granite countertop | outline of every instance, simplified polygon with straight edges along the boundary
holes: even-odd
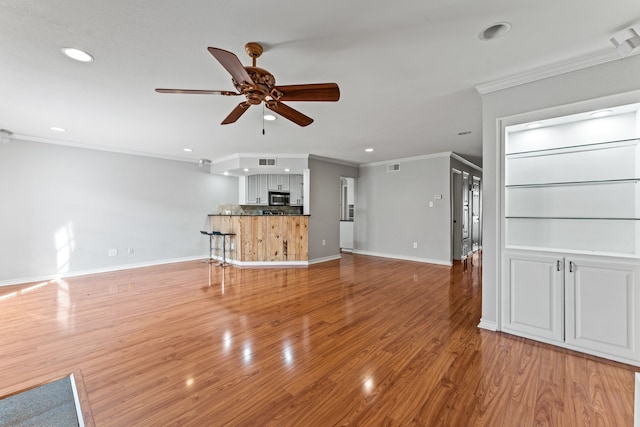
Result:
[[[267,217],[296,216],[311,216],[308,214],[285,214],[281,215],[275,214],[208,214],[208,216],[262,216]]]

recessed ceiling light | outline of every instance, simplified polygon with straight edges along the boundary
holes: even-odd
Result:
[[[601,111],[592,112],[590,116],[594,118],[598,118],[603,117],[609,115],[614,111],[610,110],[599,110]]]
[[[478,35],[481,40],[491,40],[499,38],[503,36],[509,32],[511,28],[511,24],[507,22],[500,22],[490,26],[486,28]]]
[[[228,173],[230,172],[226,171],[222,173],[224,174],[223,175],[227,176],[230,174]]]
[[[526,125],[526,128],[531,129],[538,128],[544,125],[543,124],[542,122],[536,122],[534,123],[530,123]]]
[[[457,134],[460,136],[468,135],[472,133],[472,131],[462,131]]]
[[[184,148],[183,151],[186,152],[191,152],[194,150],[190,148]]]
[[[76,48],[71,48],[67,47],[62,49],[62,52],[68,57],[81,62],[93,62],[93,56],[86,52]]]
[[[289,168],[285,168],[284,171],[286,172],[290,172],[290,169]]]
[[[245,172],[249,172],[249,169],[248,168],[244,168],[243,171]]]
[[[263,116],[265,120],[269,121],[273,121],[276,120],[277,117],[274,115],[270,114],[266,114]]]
[[[365,152],[372,152],[375,150],[372,148],[367,148],[366,147]]]
[[[50,129],[53,131],[58,132],[66,132],[66,129],[61,127],[52,126]]]

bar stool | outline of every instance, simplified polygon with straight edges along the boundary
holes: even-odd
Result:
[[[208,262],[212,262],[214,261],[213,254],[213,250],[219,250],[219,246],[214,248],[213,243],[214,236],[220,236],[223,234],[217,231],[205,231],[201,230],[200,233],[204,235],[208,235],[209,237],[209,258]],[[223,243],[224,245],[224,240]]]
[[[222,237],[222,248],[223,258],[222,262],[218,265],[224,267],[231,264],[226,263],[226,243],[227,237],[235,236],[237,234],[233,233],[219,233]]]

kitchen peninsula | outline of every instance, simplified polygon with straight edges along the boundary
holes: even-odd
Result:
[[[227,251],[226,258],[228,262],[241,266],[284,266],[307,265],[308,261],[308,215],[287,215],[245,214],[241,215],[209,214],[211,230],[223,233],[232,233],[236,235],[227,237],[229,239],[226,243]]]

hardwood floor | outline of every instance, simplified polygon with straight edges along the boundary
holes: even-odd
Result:
[[[79,370],[96,426],[220,426],[322,426],[345,425],[372,426],[632,426],[635,368],[504,334],[477,329],[481,312],[480,259],[466,269],[355,255],[343,254],[343,259],[295,269],[221,269],[196,261],[18,286],[0,288],[0,396]]]

